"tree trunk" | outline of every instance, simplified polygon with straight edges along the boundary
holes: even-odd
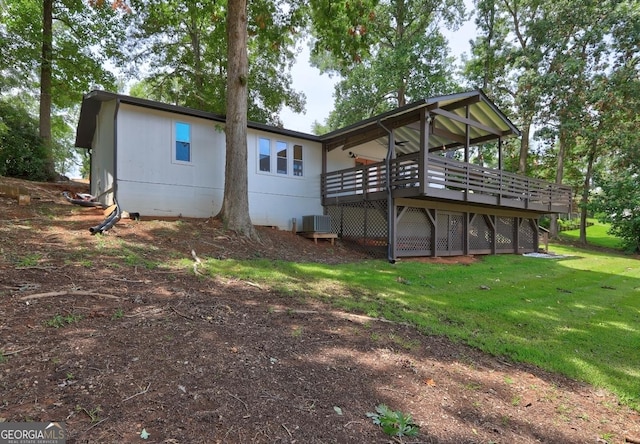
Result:
[[[52,44],[53,0],[43,0],[43,22],[42,47],[40,69],[40,92],[39,115],[39,134],[45,147],[46,158],[45,161],[45,172],[48,180],[55,181],[55,166],[53,154],[52,141],[51,115],[52,101],[51,95],[52,89],[52,61],[53,53]]]
[[[566,153],[567,143],[567,136],[566,131],[561,127],[559,133],[559,145],[557,157],[556,172],[556,184],[562,184],[564,171],[564,162]],[[550,237],[554,239],[558,237],[558,219],[557,214],[552,214],[550,218]]]
[[[226,155],[224,196],[221,210],[219,216],[223,222],[225,227],[247,237],[257,239],[257,234],[252,224],[249,213],[248,194],[247,149],[247,108],[248,86],[247,24],[247,0],[229,0],[227,15],[227,47],[228,62],[226,112]]]
[[[587,206],[590,192],[591,178],[593,174],[593,166],[595,159],[595,149],[589,150],[587,168],[585,176],[582,193],[580,223],[580,235],[579,240],[581,245],[587,245],[586,228],[587,210]]]
[[[522,133],[520,150],[519,155],[518,174],[525,174],[526,170],[527,160],[529,148],[529,139],[531,123],[530,121],[526,121],[522,127]]]

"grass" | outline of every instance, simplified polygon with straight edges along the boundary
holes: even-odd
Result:
[[[16,264],[19,267],[30,267],[37,266],[41,259],[42,259],[42,255],[38,253],[30,253],[19,259]]]
[[[588,219],[593,225],[586,228],[587,242],[591,245],[605,248],[622,250],[622,240],[609,234],[610,224],[605,224],[600,222],[595,219]],[[568,230],[560,233],[560,238],[572,242],[579,242],[580,230]]]
[[[640,410],[640,316],[640,261],[621,255],[614,255],[552,244],[552,251],[568,257],[552,260],[510,255],[488,256],[471,265],[446,265],[401,261],[395,264],[374,260],[342,265],[329,265],[261,260],[244,261],[224,260],[207,260],[203,266],[211,275],[247,280],[279,292],[283,297],[316,298],[346,310],[413,324],[425,334],[445,335],[453,340],[463,342],[495,355],[507,356],[516,361],[527,362],[612,391],[627,405]],[[191,268],[191,261],[185,261],[184,266]]]
[[[46,326],[54,328],[60,328],[78,322],[82,319],[82,315],[70,314],[64,316],[59,314],[57,314],[45,322]]]

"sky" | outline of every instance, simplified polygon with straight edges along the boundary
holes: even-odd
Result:
[[[309,61],[309,47],[305,44],[294,65],[291,72],[293,89],[302,92],[306,95],[306,114],[297,114],[285,107],[280,115],[286,129],[307,133],[311,133],[313,122],[317,121],[323,123],[333,108],[333,95],[335,83],[339,80],[336,76],[330,78],[327,74],[321,75],[318,69],[310,66]],[[470,48],[469,41],[475,38],[476,28],[472,17],[459,30],[454,32],[445,29],[441,30],[448,40],[453,54],[459,59],[461,54],[468,53]],[[465,0],[467,11],[471,11],[473,7],[472,0]]]

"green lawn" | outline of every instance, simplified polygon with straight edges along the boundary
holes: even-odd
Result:
[[[471,265],[443,265],[404,261],[392,265],[385,261],[367,261],[355,264],[327,265],[260,260],[251,261],[207,260],[205,265],[211,275],[245,280],[280,293],[285,297],[318,298],[342,309],[397,321],[409,322],[425,333],[446,335],[456,341],[462,341],[492,354],[506,356],[606,388],[617,394],[624,403],[640,411],[640,261],[624,256],[552,245],[551,251],[568,256],[561,259],[542,259],[511,255],[488,256]]]
[[[613,249],[622,249],[622,241],[618,238],[611,235],[608,232],[610,225],[599,222],[595,219],[587,219],[595,225],[586,228],[587,240],[588,244],[595,246]],[[579,230],[568,230],[560,233],[560,239],[567,240],[573,242],[579,242]]]

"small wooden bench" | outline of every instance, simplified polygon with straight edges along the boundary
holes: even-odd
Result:
[[[333,244],[334,246],[334,239],[337,239],[337,234],[333,233],[308,232],[301,232],[299,234],[306,238],[311,239],[313,239],[316,244],[318,239],[326,239],[330,240],[332,246]]]

